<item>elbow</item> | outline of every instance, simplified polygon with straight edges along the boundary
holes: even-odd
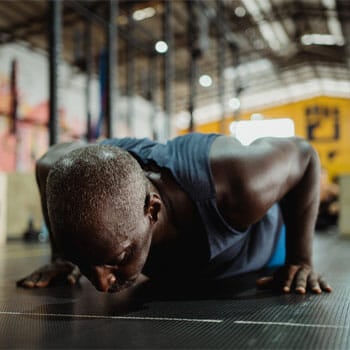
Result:
[[[320,169],[321,169],[319,157],[318,153],[314,147],[307,141],[305,140],[301,140],[300,142],[301,154],[304,161],[306,162],[305,167],[306,171],[310,171],[314,174],[312,175],[316,178],[320,178]]]
[[[318,153],[317,152],[310,142],[305,139],[297,137],[294,138],[297,148],[298,146],[299,152],[304,159],[308,159],[314,162],[319,163]]]
[[[320,163],[319,156],[315,148],[307,140],[298,137],[294,137],[293,140],[297,151],[296,152],[298,160],[296,162],[299,166],[296,167],[297,173],[302,174],[306,172],[311,170],[315,176],[320,176]]]

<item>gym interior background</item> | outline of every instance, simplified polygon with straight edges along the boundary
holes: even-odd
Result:
[[[88,1],[70,0],[0,0],[0,277],[1,322],[9,334],[0,339],[0,347],[34,348],[87,347],[160,348],[288,348],[350,349],[350,290],[349,256],[350,218],[350,9],[349,0],[148,0],[141,1],[121,0]],[[97,295],[86,284],[84,292],[69,293],[58,288],[51,291],[17,291],[15,281],[48,257],[47,233],[43,224],[34,173],[34,162],[54,143],[82,139],[93,142],[107,137],[148,137],[161,141],[193,131],[231,134],[247,144],[257,137],[266,135],[279,136],[297,135],[308,139],[319,153],[324,173],[322,184],[326,221],[321,221],[316,235],[316,245],[322,253],[316,256],[341,292],[321,301],[308,297],[291,296],[283,299],[258,297],[248,288],[238,295],[236,289],[196,298],[191,295],[164,301],[164,296],[139,317],[125,300],[113,301],[116,312],[106,309],[113,297]],[[75,322],[79,316],[84,323],[93,322],[95,328],[105,326],[113,333],[119,326],[125,339],[119,343],[104,330],[105,341],[100,342]],[[254,311],[276,316],[244,324],[233,316]],[[140,333],[137,341],[131,336],[132,316]],[[214,323],[197,321],[203,317],[213,319]],[[33,335],[28,327],[22,331],[26,324],[33,324]],[[266,328],[272,318],[277,322],[270,328]],[[294,311],[283,307],[294,303]],[[308,317],[301,311],[303,307],[310,313]],[[221,320],[229,312],[232,318]],[[85,340],[79,340],[79,334],[85,334]],[[157,317],[168,322],[165,327]],[[89,300],[98,300],[92,307]],[[72,308],[77,294],[80,298]]]

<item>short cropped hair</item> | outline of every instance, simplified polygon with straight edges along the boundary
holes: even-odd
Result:
[[[70,152],[59,160],[49,172],[46,187],[48,212],[51,230],[55,236],[60,235],[59,239],[64,247],[70,246],[72,241],[76,241],[88,227],[96,227],[100,211],[107,207],[112,209],[117,217],[113,221],[116,231],[127,236],[126,229],[139,220],[144,211],[148,190],[147,182],[141,166],[131,154],[117,147],[104,145],[90,145]]]

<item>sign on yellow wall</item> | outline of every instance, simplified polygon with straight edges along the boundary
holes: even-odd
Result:
[[[315,105],[306,107],[305,111],[304,111],[306,119],[307,127],[307,136],[308,140],[316,142],[325,142],[338,141],[340,136],[340,123],[339,112],[338,108],[320,104],[315,104]]]
[[[291,118],[295,124],[295,131],[296,135],[308,139],[317,150],[320,156],[321,164],[328,170],[331,178],[346,173],[350,174],[350,99],[343,98],[323,97],[318,97],[310,99],[279,106],[246,112],[240,116],[239,120],[250,120],[252,113],[259,113],[263,115],[265,119],[276,118]],[[223,129],[219,121],[196,126],[196,131],[201,132],[219,132]],[[225,122],[226,133],[229,134],[229,125],[233,120],[233,118],[227,118]],[[187,130],[180,130],[180,133],[185,133]]]
[[[350,173],[350,99],[323,97],[318,97],[312,99],[298,102],[261,111],[265,118],[273,118],[281,115],[290,117],[294,120],[296,129],[296,134],[309,140],[317,150],[320,156],[322,166],[328,169],[330,176],[333,177],[346,173]],[[244,118],[250,118],[250,115],[245,115]]]

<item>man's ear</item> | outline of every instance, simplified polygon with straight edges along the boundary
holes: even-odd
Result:
[[[160,196],[156,193],[152,192],[147,195],[145,205],[145,212],[150,218],[153,224],[154,223],[158,221],[158,217],[161,207],[162,204]]]

